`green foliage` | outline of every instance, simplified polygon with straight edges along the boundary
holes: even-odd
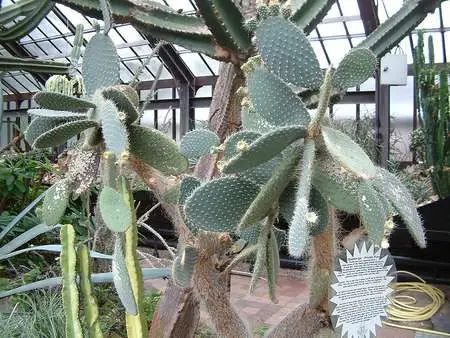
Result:
[[[87,100],[82,99],[67,95],[49,91],[41,91],[35,94],[33,98],[36,103],[43,108],[52,110],[67,111],[84,111],[91,108],[96,108],[95,104]]]
[[[103,88],[120,84],[120,73],[119,60],[114,43],[107,35],[98,32],[97,34],[93,36],[86,47],[84,55],[82,68],[84,81],[86,89],[87,96],[93,95],[96,90]]]
[[[193,176],[184,176],[181,181],[180,186],[180,195],[178,201],[179,204],[184,205],[189,196],[194,192],[194,190],[198,188],[201,184],[200,180],[199,180]]]
[[[125,114],[125,123],[129,125],[134,122],[138,119],[139,115],[137,108],[139,104],[139,99],[138,95],[134,89],[130,86],[124,85],[117,85],[110,87],[104,88],[101,93],[105,99],[113,101],[118,111]]]
[[[12,214],[20,212],[24,208],[47,188],[43,183],[44,178],[54,172],[54,170],[50,162],[47,158],[44,153],[29,153],[27,154],[19,154],[12,156],[2,156],[0,159],[0,210],[7,211]]]
[[[195,266],[197,262],[198,256],[198,249],[192,246],[186,246],[183,251],[182,255],[175,258],[172,268],[172,277],[175,283],[179,286],[185,288],[190,286],[191,280]]]
[[[182,137],[180,147],[181,153],[187,157],[192,163],[196,163],[202,156],[209,155],[213,147],[217,147],[219,144],[219,139],[217,135],[213,132],[205,129],[197,129],[189,132]]]
[[[101,101],[98,108],[101,121],[102,131],[103,136],[107,150],[113,152],[118,159],[128,148],[128,136],[125,124],[126,117],[123,113],[119,112],[115,104],[112,100],[105,100],[107,99]]]
[[[224,177],[222,178],[213,180],[196,189],[192,195],[187,200],[184,209],[187,219],[195,225],[204,230],[220,232],[230,232],[236,229],[242,217],[252,202],[259,192],[259,188],[252,182],[242,178],[230,177]]]
[[[151,293],[147,293],[144,295],[143,304],[144,310],[146,317],[147,321],[150,322],[152,321],[153,315],[155,312],[159,302],[161,298],[161,293],[157,292],[149,292]]]
[[[380,199],[380,197],[370,184],[362,181],[359,186],[358,193],[360,208],[360,213],[363,224],[368,233],[368,238],[374,243],[379,245],[384,237],[384,226],[387,219],[387,211]]]
[[[302,87],[314,89],[319,87],[322,81],[323,77],[318,60],[310,43],[304,33],[298,27],[286,20],[280,17],[269,17],[261,23],[256,31],[256,45],[262,58],[272,72],[273,72],[286,82]],[[280,53],[281,49],[286,52]]]

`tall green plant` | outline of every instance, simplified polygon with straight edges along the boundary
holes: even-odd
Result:
[[[449,95],[450,96],[448,81],[449,74],[445,64],[444,69],[438,70],[434,61],[434,54],[433,37],[430,35],[428,39],[428,62],[425,61],[424,44],[424,35],[422,30],[418,35],[418,41],[414,55],[414,65],[418,94],[418,110],[420,126],[424,134],[425,152],[425,164],[429,167],[434,191],[441,199],[450,196],[450,120]]]

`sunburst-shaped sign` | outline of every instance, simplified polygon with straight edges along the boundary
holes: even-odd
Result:
[[[389,286],[394,280],[395,268],[394,262],[388,251],[380,248],[366,240],[362,240],[355,244],[353,250],[345,250],[337,260],[335,269],[332,274],[330,294],[330,307],[333,325],[336,330],[340,330],[341,337],[356,338],[363,338],[376,336],[376,326],[380,326],[387,315],[386,308],[389,304],[389,296],[392,290]]]

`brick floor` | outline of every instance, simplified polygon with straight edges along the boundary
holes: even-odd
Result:
[[[267,290],[267,284],[265,280],[260,279],[253,295],[248,295],[248,289],[250,277],[232,275],[231,297],[232,303],[240,314],[244,317],[251,327],[255,328],[265,325],[275,325],[280,321],[294,308],[298,305],[307,302],[308,296],[308,287],[305,281],[293,277],[283,276],[280,277],[277,285],[278,304],[274,304],[268,299]],[[414,338],[416,335],[414,331],[388,327],[378,328],[377,337],[386,338]],[[448,302],[433,320],[434,329],[439,329],[443,331],[450,332],[450,306]],[[155,288],[160,290],[164,288],[166,282],[160,280],[158,281],[146,281],[146,288]],[[447,299],[450,299],[450,287],[443,287],[447,294]],[[202,311],[202,320],[208,320],[205,311]],[[420,334],[420,338],[433,337],[432,335]]]

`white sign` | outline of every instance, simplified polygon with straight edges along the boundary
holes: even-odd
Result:
[[[393,290],[388,286],[394,281],[395,266],[392,258],[386,249],[382,249],[363,239],[355,245],[353,250],[344,250],[342,257],[338,258],[331,280],[330,301],[331,318],[334,328],[341,331],[341,338],[345,335],[349,338],[363,338],[376,336],[376,326],[382,326],[382,320],[387,317],[386,308],[389,304],[388,297]]]
[[[407,85],[407,58],[406,54],[387,54],[381,58],[380,65],[380,84],[385,85],[399,85],[403,86]]]

